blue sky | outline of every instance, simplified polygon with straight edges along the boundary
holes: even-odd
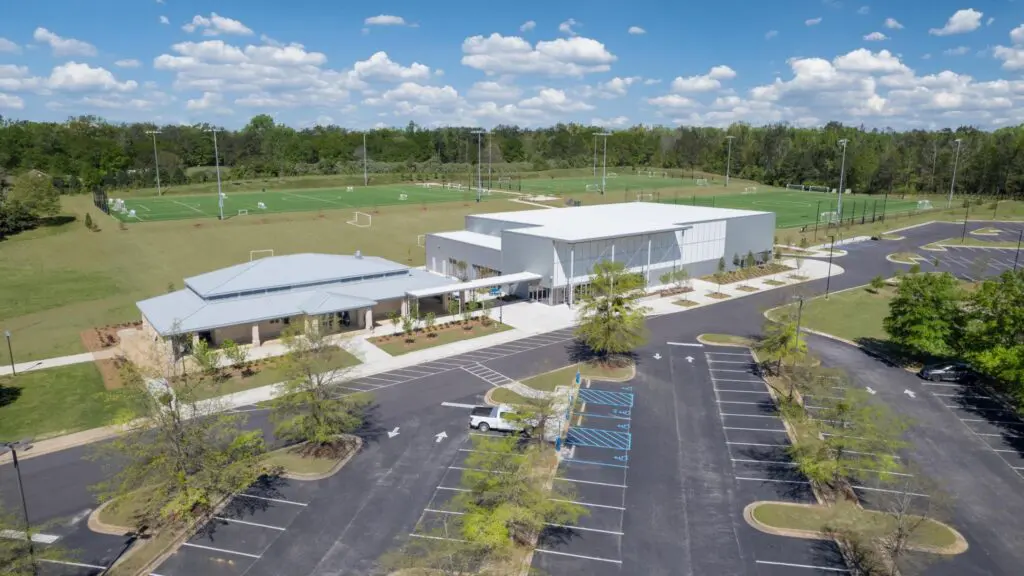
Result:
[[[755,124],[780,121],[813,126],[833,120],[879,127],[930,128],[971,124],[986,128],[1024,123],[1024,1],[908,0],[893,2],[718,0],[711,2],[616,1],[560,2],[403,1],[362,3],[297,0],[274,2],[227,0],[38,0],[8,2],[0,25],[0,115],[16,118],[59,121],[71,115],[96,114],[114,121],[207,122],[236,128],[260,112],[297,127],[334,123],[356,128],[417,122],[424,125],[545,125],[564,120],[616,128],[637,124],[725,125],[739,121]]]

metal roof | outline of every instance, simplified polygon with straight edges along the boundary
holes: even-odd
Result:
[[[138,302],[138,308],[158,333],[164,336],[189,333],[228,326],[257,323],[266,320],[303,315],[313,315],[372,307],[380,301],[401,298],[410,290],[424,289],[450,284],[450,279],[421,270],[404,268],[404,273],[358,281],[344,281],[247,296],[232,297],[204,298],[191,288],[184,289]],[[388,262],[374,257],[371,261]]]
[[[258,291],[275,290],[360,279],[369,276],[396,273],[408,270],[406,266],[379,257],[305,253],[299,254],[268,257],[202,274],[185,279],[185,284],[203,298],[207,298]]]
[[[769,212],[642,202],[623,203],[472,215],[466,217],[468,222],[472,219],[490,220],[520,225],[508,227],[505,231],[555,239],[570,242],[577,242],[607,238],[663,232],[681,229],[696,223],[721,220],[738,217],[765,214]]]
[[[464,230],[459,231],[453,231],[428,234],[427,237],[434,236],[495,250],[501,251],[501,239],[500,237]]]
[[[522,282],[540,280],[542,275],[531,272],[518,272],[505,275],[481,278],[466,282],[450,283],[434,287],[407,291],[407,296],[419,298],[466,290],[467,291]]]

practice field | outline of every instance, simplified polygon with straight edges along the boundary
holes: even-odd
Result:
[[[815,222],[827,223],[829,216],[822,213],[836,211],[837,195],[826,193],[776,189],[772,190],[722,195],[677,195],[670,197],[661,194],[657,201],[691,205],[776,212],[776,227],[785,228],[816,224]],[[855,217],[858,223],[862,216],[869,222],[874,215],[901,213],[918,210],[917,200],[886,199],[877,195],[854,195],[848,194],[843,196],[843,220]]]
[[[523,193],[539,193],[563,195],[589,193],[600,191],[601,176],[600,171],[595,180],[593,176],[566,178],[525,178],[521,180],[521,188]],[[656,190],[670,188],[679,188],[697,186],[696,181],[690,178],[650,177],[645,175],[625,174],[621,175],[611,172],[615,175],[606,178],[605,189],[607,193],[637,190]]]
[[[239,217],[244,218],[263,214],[348,209],[356,210],[379,206],[406,205],[445,202],[475,202],[476,190],[464,187],[460,189],[435,186],[429,188],[410,183],[406,184],[365,187],[306,189],[280,191],[228,193],[224,199],[224,219]],[[219,214],[217,194],[129,198],[124,200],[125,212],[111,209],[110,214],[125,222],[162,221],[201,218],[217,218]],[[505,199],[511,197],[496,191],[482,196],[483,202],[495,198]]]

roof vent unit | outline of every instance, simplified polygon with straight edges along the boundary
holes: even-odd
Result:
[[[360,250],[357,250],[354,255],[356,259],[362,259],[362,255]]]

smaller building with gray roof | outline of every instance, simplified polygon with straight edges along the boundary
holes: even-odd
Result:
[[[407,292],[435,288],[451,284],[451,279],[384,259],[370,256],[304,253],[269,257],[186,278],[184,289],[138,302],[143,319],[143,328],[164,339],[195,335],[217,346],[229,339],[239,344],[253,344],[279,337],[289,325],[300,321],[305,326],[314,325],[321,333],[328,334],[373,327],[373,317],[403,310]]]

